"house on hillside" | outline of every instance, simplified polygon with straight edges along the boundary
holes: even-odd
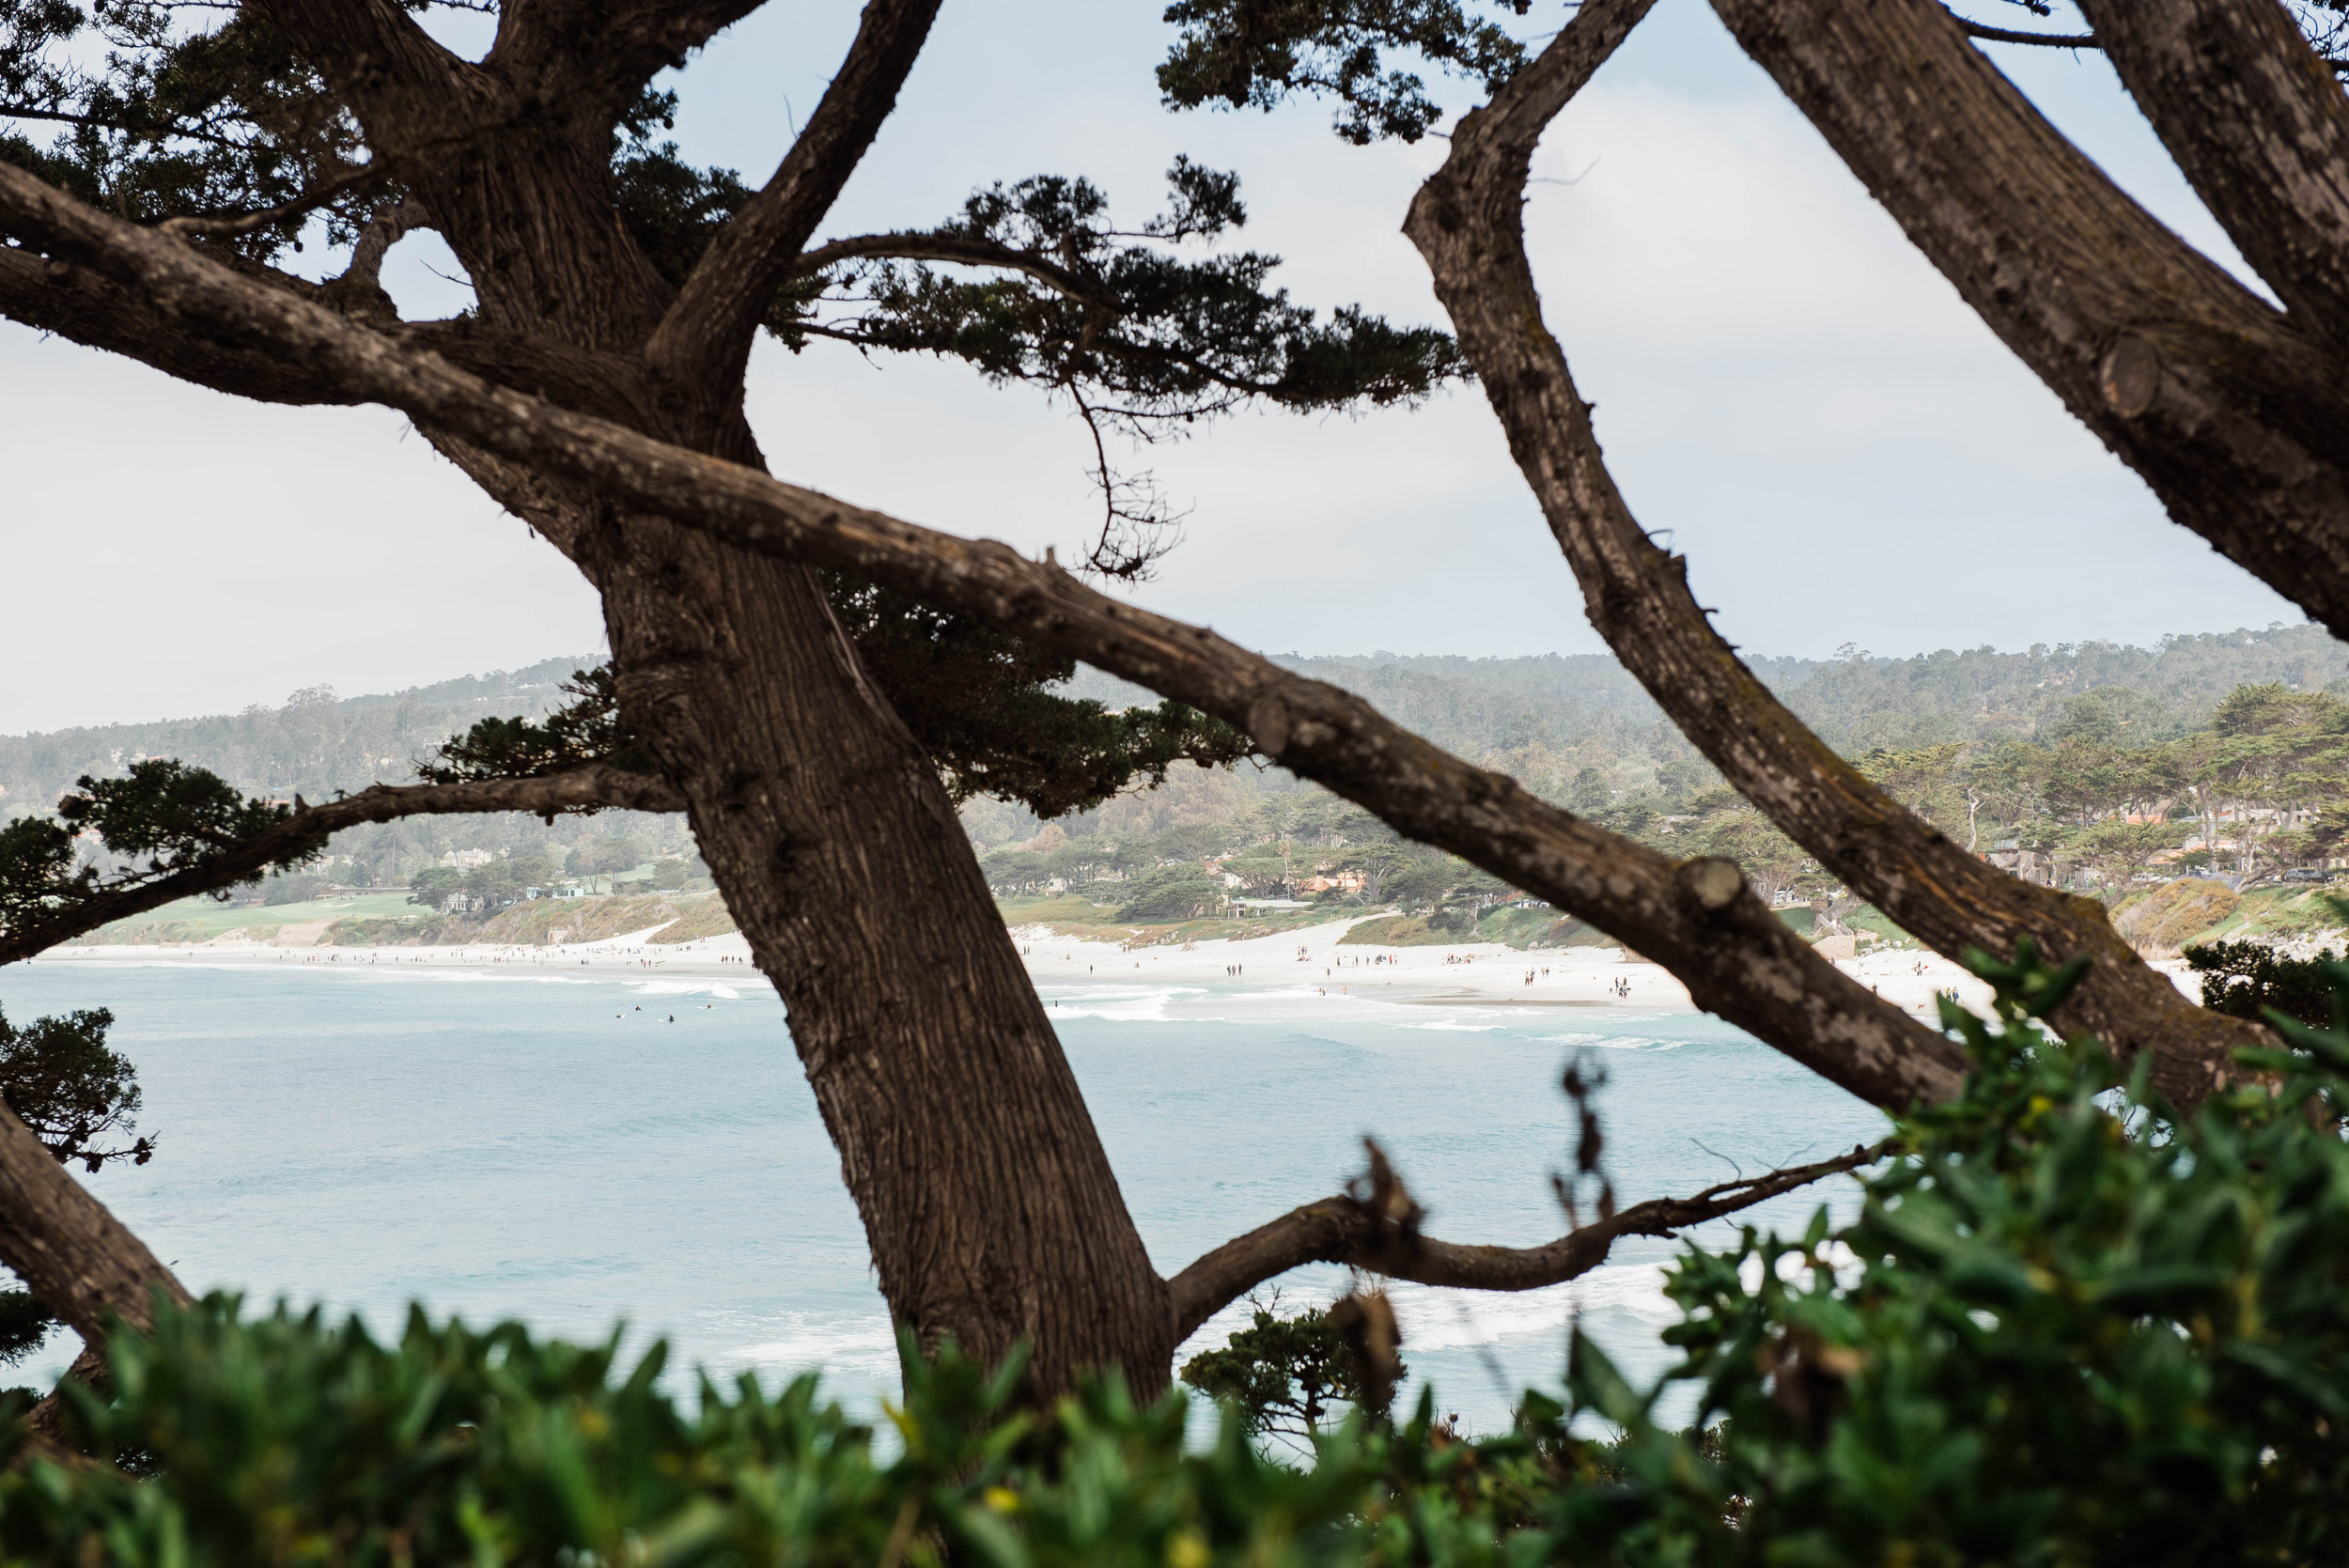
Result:
[[[2054,885],[2055,870],[2053,858],[2034,849],[2021,846],[2016,839],[1996,841],[1984,858],[1995,866],[2027,881],[2041,885]]]

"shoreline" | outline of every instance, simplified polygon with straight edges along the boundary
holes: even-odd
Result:
[[[1626,1007],[1696,1012],[1686,987],[1659,966],[1610,946],[1519,951],[1493,943],[1390,948],[1341,945],[1340,937],[1372,914],[1261,937],[1128,951],[1112,941],[1053,935],[1044,926],[1015,927],[1010,932],[1028,974],[1041,991],[1074,986],[1208,983],[1335,997],[1361,994],[1406,1004],[1536,1009]],[[28,961],[45,965],[114,964],[343,970],[412,966],[491,971],[516,967],[590,975],[689,975],[771,986],[751,961],[748,940],[739,932],[667,945],[648,939],[664,927],[655,926],[594,941],[555,945],[468,944],[433,947],[325,948],[221,940],[186,944],[113,944],[54,948]],[[1991,997],[1988,986],[1943,956],[1918,949],[1890,949],[1835,961],[1836,967],[1917,1017],[1931,1022],[1936,994],[1953,989],[1962,1004],[1981,1012]],[[2199,986],[2180,960],[2155,962],[2190,1000],[2199,1000]]]

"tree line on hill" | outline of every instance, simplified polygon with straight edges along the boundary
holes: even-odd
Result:
[[[1963,845],[2009,840],[2057,862],[2068,879],[2117,892],[2172,848],[2167,824],[2130,823],[2148,805],[2191,797],[2208,849],[2184,868],[2241,880],[2329,854],[2323,746],[2291,741],[2294,724],[2323,726],[2328,686],[2349,691],[2349,653],[2317,626],[2168,637],[2150,648],[2096,644],[1832,660],[1755,658],[1750,661],[1823,735],[1861,759],[1871,775]],[[1768,896],[1822,892],[1823,880],[1802,853],[1731,791],[1619,664],[1606,654],[1517,659],[1380,654],[1283,657],[1283,663],[1346,688],[1456,753],[1512,774],[1544,798],[1675,853],[1722,854],[1740,862]],[[1416,907],[1492,900],[1505,890],[1455,858],[1415,846],[1359,810],[1279,769],[1175,770],[1168,786],[1055,817],[1067,846],[1023,859],[1044,822],[1023,804],[977,796],[962,808],[998,892],[1112,884],[1165,862],[1226,858],[1214,895],[1281,896],[1315,875],[1357,873],[1364,879],[1337,895],[1404,899]],[[416,776],[417,761],[485,717],[540,718],[585,660],[555,660],[382,694],[338,698],[328,687],[301,690],[277,708],[0,737],[0,801],[49,802],[83,775],[117,776],[132,761],[167,754],[216,772],[250,794],[313,799]],[[551,862],[566,874],[581,850],[599,869],[625,868],[695,852],[677,818],[610,813],[596,823],[521,813],[401,819],[358,827],[338,837],[333,862],[271,879],[262,895],[274,904],[314,896],[334,885],[397,885],[431,871],[453,850]],[[1142,690],[1083,666],[1060,691],[1111,708],[1155,700]],[[2283,687],[2281,708],[2219,709],[2242,687]],[[598,844],[617,835],[637,840],[642,853],[617,868]],[[1210,896],[1192,884],[1145,903],[1152,912]],[[505,873],[489,872],[468,895],[506,896]]]
[[[2349,700],[2277,680],[2236,687],[2212,699],[2205,686],[2181,678],[2149,691],[2140,683],[2043,693],[2031,729],[2019,733],[2001,722],[1975,737],[1868,750],[1855,758],[1867,777],[1960,845],[2041,880],[2115,897],[2156,876],[2207,877],[2233,888],[2281,873],[2320,874],[2349,839]],[[1180,919],[1214,909],[1221,898],[1315,897],[1336,905],[1400,904],[1408,911],[1485,907],[1511,895],[1506,884],[1455,858],[1404,839],[1361,809],[1273,776],[1244,771],[1177,784],[988,846],[981,862],[999,895],[1085,891],[1123,920]],[[1609,754],[1582,736],[1528,735],[1487,729],[1486,766],[1541,763],[1517,775],[1553,802],[1677,857],[1718,856],[1735,861],[1767,901],[1812,900],[1829,909],[1841,885],[1688,750],[1665,740]],[[1945,712],[1871,712],[1863,728],[1932,734]],[[1010,809],[967,811],[976,838],[1022,827]],[[2216,663],[2202,639],[2170,639],[2166,652],[2193,651],[2198,673]],[[1880,694],[1917,691],[1921,682],[1852,681]]]

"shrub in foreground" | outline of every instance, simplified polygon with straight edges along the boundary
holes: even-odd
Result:
[[[1398,1425],[1355,1418],[1316,1436],[1309,1465],[1268,1459],[1233,1418],[1206,1452],[1185,1450],[1183,1396],[1137,1408],[1112,1380],[1040,1417],[1020,1408],[1016,1363],[990,1374],[952,1354],[913,1365],[889,1454],[802,1377],[779,1392],[702,1380],[692,1415],[660,1389],[661,1350],[624,1371],[612,1344],[586,1349],[412,1317],[397,1346],[286,1310],[250,1319],[218,1296],[113,1344],[114,1399],[70,1391],[76,1440],[98,1463],[34,1456],[0,1478],[0,1548],[10,1560],[162,1563],[937,1564],[1437,1564],[2319,1563],[2349,1557],[2349,968],[2335,966],[2332,1028],[2275,1020],[2292,1047],[2247,1058],[2240,1081],[2181,1122],[2091,1045],[2054,1041],[2036,1023],[2073,979],[2030,963],[1983,970],[1999,990],[1992,1025],[1950,1014],[1979,1063],[1964,1097],[1906,1122],[1902,1152],[1867,1179],[1859,1220],[1837,1233],[1822,1212],[1796,1241],[1747,1232],[1726,1251],[1688,1250],[1670,1278],[1681,1362],[1656,1389],[1635,1390],[1589,1343],[1574,1343],[1562,1397],[1526,1394],[1510,1431],[1464,1442],[1419,1413]],[[1694,1390],[1697,1425],[1660,1419],[1678,1388]]]

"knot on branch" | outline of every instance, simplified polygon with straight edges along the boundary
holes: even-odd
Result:
[[[1285,749],[1291,737],[1292,720],[1286,703],[1277,692],[1268,691],[1255,698],[1249,706],[1247,717],[1249,730],[1265,754],[1277,759]]]
[[[2108,350],[2098,370],[2099,388],[2108,406],[2122,419],[2135,419],[2149,410],[2160,391],[2163,370],[2160,353],[2150,340],[2133,332],[2121,334]]]
[[[1741,868],[1734,862],[1721,857],[1694,857],[1676,867],[1675,877],[1684,893],[1708,914],[1719,914],[1730,908],[1746,890],[1747,883]]]

